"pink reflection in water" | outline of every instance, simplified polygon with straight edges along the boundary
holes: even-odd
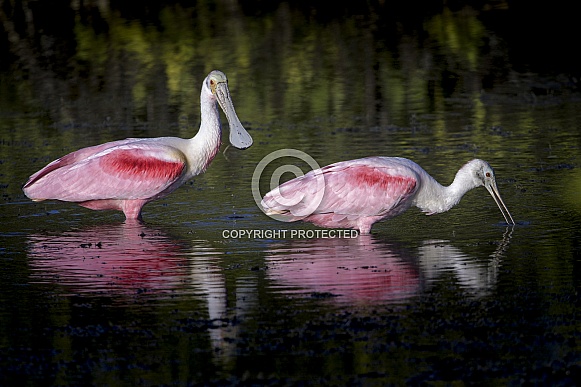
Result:
[[[183,241],[172,239],[162,232],[137,223],[123,223],[111,225],[101,225],[63,232],[57,235],[45,234],[33,234],[28,237],[28,250],[29,264],[33,281],[41,283],[60,283],[69,286],[78,292],[114,291],[127,294],[139,292],[162,292],[174,289],[184,282],[188,276],[187,258],[185,254],[186,247]]]
[[[394,246],[388,244],[380,243],[371,236],[361,236],[355,239],[325,239],[297,240],[288,245],[276,247],[270,250],[266,258],[269,278],[274,281],[275,287],[288,294],[303,294],[310,291],[313,296],[330,297],[337,301],[353,303],[372,303],[380,301],[394,301],[403,299],[418,293],[421,284],[418,265],[404,252]]]
[[[488,259],[472,257],[445,240],[433,240],[423,241],[417,249],[407,250],[391,242],[387,243],[367,235],[361,235],[355,239],[317,239],[288,241],[272,247],[265,258],[269,269],[267,273],[273,288],[285,294],[296,295],[304,295],[309,293],[313,296],[332,299],[337,302],[360,304],[367,304],[398,301],[420,293],[440,280],[453,282],[464,289],[468,295],[479,296],[487,294],[495,287],[499,267],[512,236],[512,228],[507,228],[502,239]]]

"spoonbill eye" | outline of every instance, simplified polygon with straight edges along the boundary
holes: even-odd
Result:
[[[490,172],[486,172],[485,176],[488,178],[492,177],[491,176],[491,173]]]

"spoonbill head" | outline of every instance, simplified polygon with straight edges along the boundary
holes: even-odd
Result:
[[[286,182],[267,193],[261,203],[265,213],[284,221],[307,221],[322,227],[358,229],[361,234],[368,234],[373,224],[381,220],[394,217],[402,213],[413,205],[429,215],[447,211],[456,205],[468,190],[483,186],[490,192],[508,224],[514,224],[514,220],[500,196],[492,167],[485,161],[476,159],[465,164],[457,173],[452,184],[443,187],[419,165],[408,159],[396,157],[369,157],[340,162],[323,167]]]
[[[252,138],[242,125],[236,113],[230,96],[226,74],[218,70],[213,70],[204,80],[202,92],[207,92],[209,99],[213,95],[224,112],[229,123],[230,134],[229,139],[230,143],[235,147],[241,149],[245,149],[251,146],[253,142]]]
[[[235,111],[230,95],[226,76],[223,72],[215,70],[209,73],[203,82],[200,96],[201,114],[201,123],[198,133],[191,139],[172,137],[146,138],[130,138],[84,148],[68,154],[52,162],[31,176],[23,188],[25,194],[34,201],[50,199],[77,203],[84,207],[96,210],[110,209],[123,211],[127,219],[140,219],[143,206],[149,202],[166,196],[191,178],[205,171],[219,150],[221,139],[221,126],[218,105],[223,109],[230,126],[230,141],[236,148],[245,149],[252,145],[252,139],[241,123]]]
[[[461,187],[465,184],[466,190],[462,194],[462,188],[459,188],[461,194],[458,200],[458,202],[465,192],[477,187],[484,186],[492,197],[500,210],[507,224],[514,225],[515,223],[511,215],[501,197],[498,189],[493,168],[484,160],[475,159],[470,161],[458,171],[456,179],[459,179],[458,185]],[[473,186],[472,188],[469,182],[472,178]],[[467,177],[461,176],[466,173]]]

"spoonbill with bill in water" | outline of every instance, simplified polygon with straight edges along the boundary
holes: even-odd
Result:
[[[230,142],[236,148],[245,149],[251,146],[253,141],[238,119],[230,96],[226,76],[222,71],[213,70],[203,81],[200,98],[201,110],[201,123],[198,133],[191,139],[172,137],[146,138],[130,138],[81,149],[66,155],[52,162],[31,176],[23,188],[25,195],[35,201],[50,199],[76,203],[84,207],[96,210],[121,210],[128,220],[140,219],[143,206],[149,202],[164,197],[193,177],[206,171],[219,149],[221,141],[221,126],[218,105],[222,108],[230,125]]]
[[[322,227],[358,229],[361,234],[369,234],[373,224],[381,220],[394,217],[402,213],[413,205],[429,215],[447,211],[459,203],[464,194],[477,187],[484,186],[491,194],[508,224],[515,225],[514,220],[500,196],[496,183],[493,169],[487,162],[477,159],[469,161],[458,171],[451,185],[443,187],[419,165],[408,159],[396,157],[369,157],[340,162],[320,168],[286,182],[267,193],[261,203],[265,213],[284,221],[306,221]]]

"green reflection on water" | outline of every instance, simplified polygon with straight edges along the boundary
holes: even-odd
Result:
[[[435,16],[426,23],[426,29],[434,38],[442,49],[447,53],[449,58],[454,58],[456,62],[460,62],[462,67],[474,71],[478,70],[480,59],[481,61],[481,48],[484,43],[485,33],[485,29],[482,23],[477,19],[478,13],[467,9],[460,13],[453,13],[449,9],[445,9],[442,13]]]

